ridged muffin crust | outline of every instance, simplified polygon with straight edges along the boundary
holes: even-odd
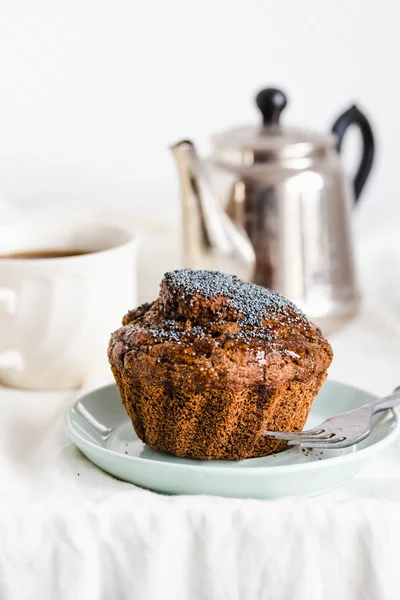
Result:
[[[269,454],[285,447],[282,442],[263,436],[261,431],[302,429],[312,402],[326,376],[326,371],[332,359],[332,350],[318,328],[311,324],[299,309],[276,292],[242,281],[236,277],[216,272],[184,269],[167,273],[163,279],[159,298],[128,313],[123,320],[123,326],[112,335],[109,348],[109,359],[124,404],[140,439],[152,447],[179,455],[203,459],[236,459]]]

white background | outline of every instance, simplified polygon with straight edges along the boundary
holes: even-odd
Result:
[[[263,0],[205,0],[193,3],[187,0],[34,0],[1,0],[0,5],[0,192],[21,204],[66,203],[120,203],[136,214],[171,222],[177,219],[178,190],[174,165],[167,146],[181,137],[194,137],[204,151],[210,133],[244,122],[257,122],[258,115],[253,103],[254,92],[266,85],[282,86],[291,98],[285,122],[326,130],[338,113],[356,101],[372,119],[377,133],[378,160],[360,212],[362,216],[400,215],[399,110],[400,37],[399,32],[400,9],[396,0]]]

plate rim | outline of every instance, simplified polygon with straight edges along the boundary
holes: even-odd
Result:
[[[337,456],[332,456],[323,460],[287,465],[272,465],[256,466],[249,469],[238,469],[233,466],[227,467],[222,465],[207,467],[207,463],[212,461],[200,461],[202,470],[206,469],[207,473],[234,474],[243,477],[249,477],[253,474],[263,473],[272,469],[275,474],[320,469],[325,469],[330,465],[337,465],[344,462],[353,462],[374,454],[390,445],[400,435],[400,420],[395,410],[390,409],[394,420],[394,428],[386,437],[366,447],[354,452]],[[140,464],[149,463],[153,466],[162,464],[162,468],[194,471],[198,471],[199,465],[176,463],[166,461],[158,462],[151,459],[122,454],[94,443],[79,436],[72,426],[72,412],[80,401],[86,396],[108,388],[118,389],[115,383],[110,383],[81,394],[67,412],[64,418],[64,424],[69,438],[80,450],[82,446],[106,456],[112,455],[121,460]],[[328,379],[325,383],[333,383],[378,398],[379,396],[356,386],[332,379]],[[240,464],[249,459],[245,459],[241,461],[228,461],[232,463]]]

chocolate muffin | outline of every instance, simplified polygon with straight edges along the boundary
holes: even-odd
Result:
[[[109,349],[109,360],[122,400],[139,438],[151,447],[183,457],[236,460],[267,455],[284,449],[286,443],[263,435],[264,430],[289,431],[303,429],[313,400],[322,386],[332,359],[332,350],[318,328],[309,322],[300,310],[278,293],[219,272],[184,269],[167,273],[162,281],[159,298],[128,313],[123,319],[123,326],[112,334]]]

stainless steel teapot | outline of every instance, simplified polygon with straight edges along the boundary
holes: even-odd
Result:
[[[213,137],[213,155],[206,161],[199,160],[193,142],[185,140],[173,145],[172,149],[179,169],[182,195],[184,251],[185,267],[223,270],[280,292],[302,308],[308,316],[328,333],[335,330],[355,314],[359,305],[359,295],[355,274],[350,220],[352,207],[358,200],[372,167],[374,152],[373,134],[367,117],[354,105],[336,119],[331,133],[317,133],[287,128],[280,123],[281,114],[287,103],[286,96],[279,90],[270,88],[261,91],[255,99],[263,117],[261,125],[240,127]],[[361,160],[354,181],[349,181],[340,161],[340,151],[345,134],[351,124],[360,128],[363,144]]]

